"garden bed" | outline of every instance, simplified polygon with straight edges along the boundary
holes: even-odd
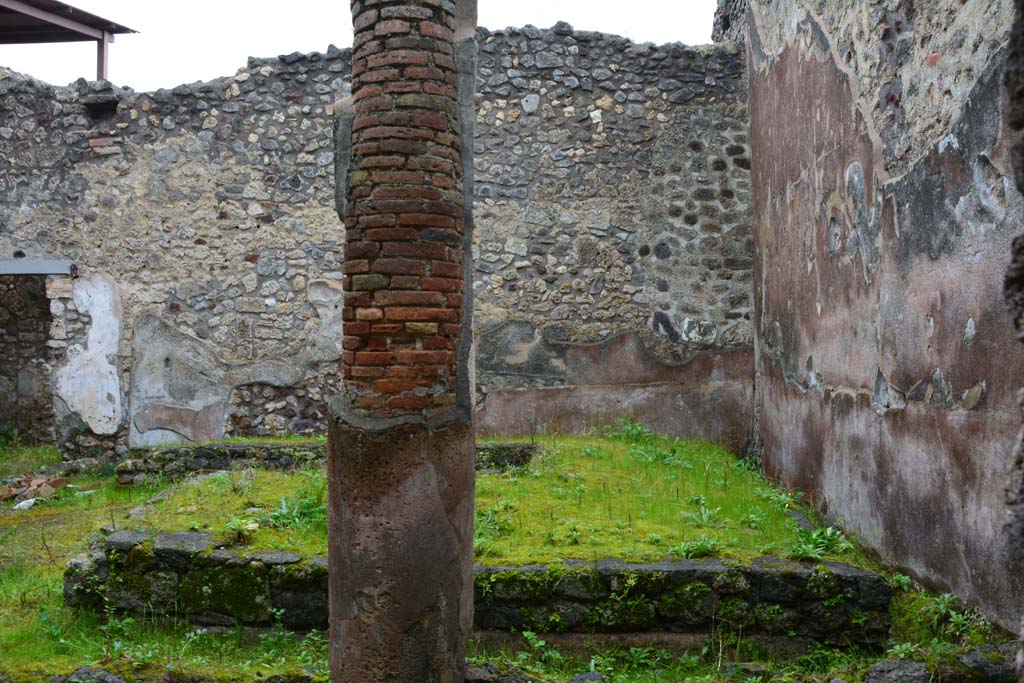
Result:
[[[585,671],[601,672],[610,683],[724,680],[761,665],[779,680],[862,680],[878,660],[882,636],[856,630],[885,623],[862,603],[866,594],[842,576],[880,569],[838,532],[818,523],[797,496],[780,490],[714,444],[658,438],[627,422],[593,438],[538,437],[539,453],[528,466],[479,473],[477,491],[478,630],[470,647],[474,662],[510,660],[548,680],[564,682]],[[137,486],[117,486],[115,475],[71,474],[67,486],[23,513],[0,503],[0,675],[18,683],[64,676],[85,664],[112,671],[126,681],[163,680],[169,670],[193,680],[250,681],[287,674],[321,681],[326,675],[325,603],[326,502],[324,477],[318,466],[276,471],[243,468],[173,481],[158,475]],[[916,590],[906,577],[887,577],[896,590],[890,605],[889,656],[926,661],[929,672],[941,671],[979,645],[1004,643],[1007,637],[951,598]],[[91,561],[108,566],[93,588],[105,591],[113,564],[144,577],[161,565],[165,576],[134,584],[115,580],[107,599],[88,598],[71,608],[63,604],[62,579],[69,559],[84,553],[102,528]],[[213,597],[220,566],[229,569],[223,592],[254,595],[246,626]],[[831,635],[804,636],[800,630],[819,626],[818,611],[827,609],[847,626]],[[829,597],[815,598],[808,591],[824,574],[822,566],[846,589]],[[796,592],[768,591],[765,564],[778,568]],[[738,575],[749,585],[736,593],[724,592]],[[728,661],[756,661],[756,666],[729,669]],[[158,530],[173,534],[157,543]],[[185,559],[201,571],[187,572]],[[573,590],[573,581],[591,591]]]
[[[544,439],[541,455],[533,444],[483,444],[478,453],[476,541],[476,627],[484,631],[586,633],[661,632],[710,634],[719,629],[820,643],[880,647],[885,641],[890,588],[882,575],[848,564],[865,558],[835,529],[805,530],[809,513],[792,516],[800,506],[798,497],[778,490],[723,449],[710,443],[663,438],[625,421],[599,437]],[[70,565],[64,582],[67,603],[138,614],[167,605],[164,615],[212,625],[270,626],[277,621],[294,630],[326,627],[326,481],[321,469],[308,467],[323,455],[314,444],[220,444],[156,450],[147,457],[163,474],[199,469],[229,470],[182,482],[134,511],[128,522]],[[238,465],[271,464],[271,469],[237,469]]]

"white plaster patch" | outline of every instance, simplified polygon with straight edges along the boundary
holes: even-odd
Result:
[[[972,317],[968,319],[963,335],[963,341],[967,344],[971,344],[974,340],[976,336],[976,328],[974,318]]]
[[[73,282],[73,300],[78,310],[89,315],[91,320],[85,347],[77,343],[68,348],[65,363],[56,372],[56,394],[95,434],[114,435],[124,419],[118,362],[122,332],[120,297],[112,280],[104,274],[94,273]]]

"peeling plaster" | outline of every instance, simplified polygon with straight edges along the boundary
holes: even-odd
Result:
[[[74,344],[68,348],[65,362],[56,372],[55,395],[94,432],[101,435],[113,435],[118,431],[124,417],[120,376],[120,348],[122,336],[122,310],[119,292],[112,279],[104,273],[96,272],[78,279],[73,283],[73,301],[78,310],[90,316],[91,322],[85,346]]]
[[[300,336],[306,340],[296,353],[282,357],[259,359],[251,362],[233,363],[222,359],[215,345],[182,332],[156,316],[145,315],[134,321],[131,416],[129,443],[131,447],[153,446],[183,440],[209,440],[221,438],[225,435],[225,417],[233,389],[248,384],[265,384],[278,387],[295,386],[317,364],[339,360],[341,355],[341,332],[342,290],[339,283],[327,280],[313,280],[307,286],[307,297],[318,315],[313,327]]]
[[[811,494],[823,512],[859,535],[889,563],[927,583],[980,606],[989,617],[1006,626],[1017,619],[1022,606],[1021,576],[1009,570],[999,532],[1004,511],[999,482],[1010,465],[1008,451],[1019,422],[1013,379],[1024,364],[1024,353],[1007,332],[1008,320],[998,303],[998,285],[1008,243],[1024,219],[1024,202],[1008,188],[1011,165],[1002,112],[1000,34],[967,31],[972,21],[957,2],[939,2],[933,10],[957,14],[949,34],[926,38],[925,43],[954,39],[960,28],[983,45],[963,60],[946,59],[942,66],[964,72],[952,95],[940,102],[879,110],[874,95],[923,69],[904,54],[874,70],[840,62],[839,52],[870,60],[866,52],[891,47],[875,29],[888,26],[888,13],[902,10],[889,0],[871,4],[878,13],[855,41],[848,38],[860,8],[831,8],[826,12],[803,11],[816,1],[754,2],[755,27],[748,43],[757,68],[752,71],[752,157],[754,162],[757,364],[757,415],[767,473]],[[980,2],[976,13],[999,13],[1001,2]],[[913,113],[930,113],[933,126],[923,131]],[[936,18],[919,10],[915,21],[930,26]],[[916,50],[903,35],[897,44]],[[757,55],[764,45],[773,56]]]

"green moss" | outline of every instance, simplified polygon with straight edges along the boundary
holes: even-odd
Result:
[[[591,566],[577,566],[568,568],[561,572],[556,584],[556,588],[561,594],[580,599],[596,598],[606,594],[607,590],[596,568]]]
[[[841,595],[841,585],[839,579],[825,565],[819,564],[808,578],[806,585],[807,596],[816,599],[825,600],[836,597]]]
[[[716,598],[714,591],[706,584],[701,582],[693,582],[677,588],[660,596],[657,607],[659,613],[670,619],[678,621],[690,626],[700,626],[709,623],[715,612]]]
[[[724,601],[719,605],[717,617],[720,622],[727,628],[735,630],[749,628],[754,622],[754,613],[749,603],[741,598],[735,597]]]
[[[541,603],[551,599],[555,588],[565,573],[564,569],[554,566],[545,571],[502,571],[476,577],[476,586],[482,593],[496,600],[518,603]]]
[[[796,524],[786,515],[787,507],[801,507],[757,473],[742,465],[731,452],[710,442],[661,437],[627,423],[603,437],[538,436],[541,451],[527,467],[509,472],[480,474],[477,478],[477,561],[494,565],[520,565],[552,562],[567,558],[588,561],[614,557],[639,562],[665,560],[671,548],[706,538],[719,546],[718,556],[743,561],[782,550],[799,542]],[[869,562],[855,550],[831,558],[869,566]],[[759,520],[753,527],[746,519]]]
[[[628,598],[614,597],[609,600],[598,604],[588,610],[585,619],[586,623],[597,630],[623,631],[644,630],[652,628],[655,622],[655,610],[653,605],[642,597]]]
[[[36,472],[46,467],[61,462],[61,457],[55,446],[51,444],[37,445],[24,445],[14,442],[5,442],[0,439],[0,478],[16,476]]]
[[[716,592],[723,595],[735,595],[748,593],[750,589],[750,585],[748,579],[741,571],[735,570],[731,570],[718,575],[714,582],[714,587]]]
[[[233,618],[246,623],[268,623],[271,618],[266,566],[254,562],[241,567],[214,567],[192,571],[182,577],[179,590],[179,605],[182,613],[196,615],[212,613]]]
[[[787,609],[777,604],[756,604],[754,608],[754,616],[758,625],[768,633],[774,635],[785,634],[795,630],[799,624],[800,619],[799,615],[795,610]]]

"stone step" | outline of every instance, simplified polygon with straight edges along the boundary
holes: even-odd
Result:
[[[892,589],[882,575],[837,562],[809,563],[766,557],[747,562],[715,559],[636,564],[613,560],[513,567],[477,566],[475,572],[475,627],[482,632],[625,633],[711,634],[712,630],[730,629],[771,645],[773,639],[795,643],[883,648],[887,637]],[[139,614],[165,609],[198,624],[218,626],[272,626],[278,609],[282,625],[295,630],[322,629],[327,627],[327,559],[277,551],[254,552],[220,543],[210,534],[189,532],[161,533],[118,531],[93,544],[90,554],[70,561],[64,576],[65,603]]]

